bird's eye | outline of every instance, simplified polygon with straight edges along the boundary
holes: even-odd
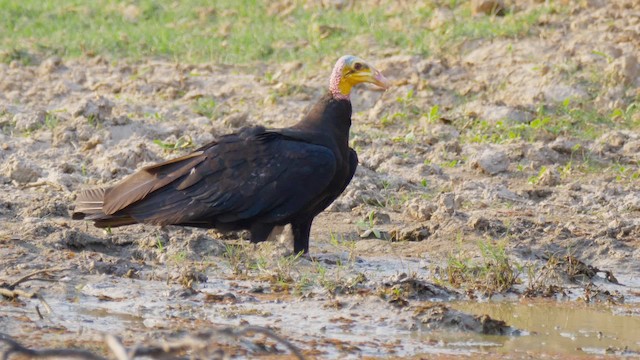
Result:
[[[361,70],[363,67],[362,63],[355,63],[354,65],[354,69],[357,71]]]

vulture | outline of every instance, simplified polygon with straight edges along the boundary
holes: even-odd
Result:
[[[335,65],[330,78],[329,89],[300,121],[293,126],[279,129],[269,129],[259,126],[245,128],[235,133],[222,136],[187,155],[145,167],[111,187],[87,189],[78,194],[72,219],[92,221],[98,228],[110,228],[133,224],[172,225],[217,229],[221,231],[249,230],[252,243],[264,242],[276,226],[291,225],[296,253],[308,253],[310,232],[314,218],[332,203],[345,189],[354,175],[358,162],[357,153],[348,145],[352,110],[350,95],[352,87],[360,83],[372,83],[384,89],[389,88],[389,81],[375,68],[358,57],[348,55],[340,58]]]

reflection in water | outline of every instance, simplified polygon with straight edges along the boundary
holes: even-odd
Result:
[[[524,330],[529,335],[513,337],[452,333],[448,334],[438,333],[422,333],[418,335],[429,341],[439,340],[444,342],[446,347],[473,349],[490,352],[516,353],[521,352],[542,352],[550,354],[567,354],[604,353],[608,348],[621,350],[625,348],[632,351],[640,351],[640,317],[613,315],[611,309],[593,306],[570,304],[560,304],[553,302],[509,303],[473,303],[461,302],[451,304],[454,309],[478,315],[486,314],[493,318],[506,321],[508,325]]]

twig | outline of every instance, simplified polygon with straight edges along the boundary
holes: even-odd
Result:
[[[49,181],[42,181],[38,182],[34,182],[26,184],[21,187],[21,189],[25,189],[34,187],[49,186],[50,186],[60,191],[64,191],[66,190],[62,185]]]
[[[16,290],[7,289],[2,287],[0,287],[0,295],[10,299],[14,299],[18,297],[28,298],[32,298],[36,297],[36,293],[29,293],[18,289]]]
[[[40,301],[44,307],[48,314],[52,314],[53,312],[52,308],[50,306],[45,300],[40,293],[35,293],[36,296]]]
[[[21,283],[28,281],[34,276],[43,273],[60,271],[64,271],[68,269],[69,268],[46,268],[48,269],[43,269],[35,271],[26,275],[19,279],[8,285],[8,289],[12,290],[18,285]]]
[[[108,360],[85,350],[65,349],[54,349],[34,350],[26,348],[10,337],[8,335],[0,333],[0,343],[4,343],[8,345],[8,349],[0,353],[2,360],[8,360],[11,354],[17,354],[25,356],[29,358],[43,359],[52,358],[77,359],[84,360]]]
[[[38,315],[41,320],[44,320],[44,316],[41,313],[38,305],[36,305],[35,308]]]
[[[106,334],[105,339],[107,345],[118,360],[131,360],[127,353],[127,350],[119,340],[118,338],[110,334]]]

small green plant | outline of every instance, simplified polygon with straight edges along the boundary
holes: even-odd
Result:
[[[535,185],[538,184],[547,170],[547,167],[545,166],[541,166],[540,170],[539,170],[537,175],[532,176],[528,179],[528,183]]]
[[[166,251],[164,243],[161,237],[157,237],[155,246],[159,253],[163,253]]]
[[[439,281],[443,280],[457,288],[461,287],[470,290],[477,290],[487,294],[500,293],[508,291],[518,282],[519,275],[523,272],[524,268],[518,264],[513,265],[506,254],[504,243],[496,243],[488,241],[479,241],[478,246],[481,256],[481,261],[475,261],[469,256],[462,252],[450,255],[447,259],[447,263],[444,270],[440,269],[436,272]]]
[[[53,114],[49,112],[47,112],[45,116],[44,124],[48,129],[52,130],[58,125],[59,121],[58,117]]]
[[[187,252],[183,250],[176,253],[171,256],[171,261],[178,264],[180,263],[184,263],[187,259]]]
[[[185,149],[189,149],[194,147],[193,141],[191,137],[187,135],[183,135],[174,142],[165,142],[161,140],[157,139],[153,140],[153,143],[159,146],[168,152],[172,152],[181,150]]]
[[[225,244],[225,250],[222,256],[228,260],[234,274],[236,275],[240,275],[244,272],[245,268],[244,264],[246,257],[246,253],[244,247],[240,245],[229,244]]]
[[[194,112],[199,115],[204,116],[210,119],[213,118],[216,111],[217,104],[214,98],[210,98],[202,97],[197,99],[195,104],[193,107]]]
[[[376,213],[374,209],[368,213],[366,220],[362,220],[358,221],[356,225],[357,225],[359,229],[364,231],[364,233],[371,233],[378,239],[382,239],[383,236],[381,231],[375,227],[375,217]]]
[[[88,116],[87,119],[88,124],[94,127],[97,127],[99,123],[99,118],[95,115],[92,114]]]
[[[459,162],[458,158],[453,160],[449,161],[442,164],[443,167],[453,168],[457,166]]]

